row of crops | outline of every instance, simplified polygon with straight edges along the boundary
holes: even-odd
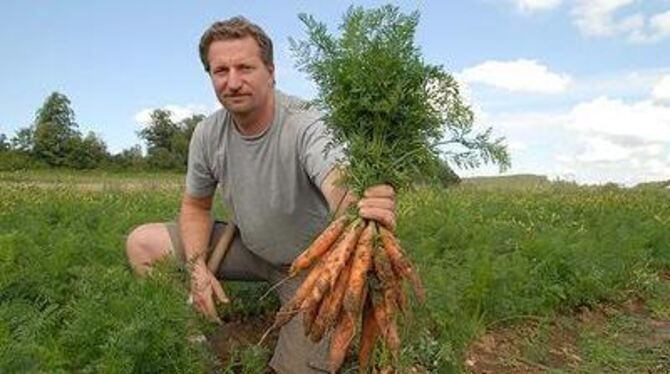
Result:
[[[419,268],[427,289],[428,303],[416,309],[403,329],[405,343],[401,356],[404,365],[419,365],[432,373],[463,369],[463,353],[469,343],[493,324],[511,323],[519,316],[546,316],[634,295],[654,295],[662,281],[658,273],[670,267],[670,192],[659,189],[642,190],[553,184],[534,188],[502,188],[468,185],[447,190],[422,188],[401,198],[397,234]],[[155,177],[143,188],[142,180],[132,180],[133,188],[123,188],[111,182],[100,188],[80,188],[75,177],[64,183],[49,181],[47,188],[33,176],[22,181],[16,174],[11,183],[0,183],[0,372],[173,372],[232,371],[233,363],[214,363],[213,352],[205,345],[189,343],[187,338],[195,329],[205,327],[185,302],[184,273],[168,263],[150,280],[137,280],[125,263],[124,240],[130,229],[141,222],[174,220],[180,195],[179,180],[175,176],[165,189],[156,188]],[[227,284],[234,303],[220,312],[228,318],[273,314],[277,300],[257,301],[267,285]],[[234,371],[262,367],[268,351],[240,346]]]

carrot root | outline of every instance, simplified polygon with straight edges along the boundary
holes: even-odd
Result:
[[[367,372],[367,368],[373,353],[379,333],[379,327],[375,318],[370,292],[369,291],[364,305],[363,318],[360,346],[358,359],[359,363],[359,374],[364,374]]]
[[[311,245],[294,260],[288,272],[289,277],[293,277],[301,271],[310,267],[312,263],[326,253],[341,235],[349,219],[345,214],[335,220],[313,241]]]
[[[401,276],[409,279],[416,295],[421,302],[425,302],[425,290],[420,278],[408,260],[403,253],[399,244],[393,234],[384,227],[380,227],[380,235],[384,249],[390,260],[393,267]]]
[[[355,318],[351,315],[344,312],[340,314],[340,318],[333,333],[329,353],[331,373],[335,373],[339,370],[343,363],[350,345],[355,334]]]
[[[316,319],[311,327],[310,338],[314,343],[318,342],[322,339],[325,332],[328,329],[334,324],[341,309],[342,301],[347,288],[352,266],[352,261],[349,261],[339,276],[334,289],[323,300],[319,308]]]

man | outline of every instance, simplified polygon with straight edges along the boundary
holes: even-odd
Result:
[[[332,214],[339,214],[356,199],[337,183],[341,173],[335,166],[342,156],[340,148],[327,146],[330,139],[319,113],[309,109],[300,101],[275,90],[272,42],[262,29],[242,17],[235,17],[225,21],[214,23],[203,35],[200,42],[200,58],[211,80],[215,93],[223,108],[199,123],[191,138],[186,184],[177,225],[156,223],[140,226],[128,236],[127,255],[131,266],[140,275],[147,274],[155,262],[167,256],[174,256],[187,264],[191,274],[191,295],[197,309],[214,321],[220,322],[215,310],[215,300],[227,303],[227,298],[217,278],[225,279],[276,282],[285,277],[287,267],[293,260],[326,225]],[[310,373],[327,371],[327,340],[316,346],[304,336],[299,316],[280,330],[279,339],[270,366],[279,373]],[[221,187],[223,199],[239,229],[240,237],[236,237],[216,274],[212,274],[206,267],[206,257],[220,238],[224,223],[212,223],[211,212],[213,197],[217,184]],[[368,219],[374,219],[393,230],[395,224],[394,191],[390,186],[380,185],[367,190],[364,197],[358,201],[359,215]],[[282,285],[278,290],[280,302],[287,302],[301,282],[301,278]]]

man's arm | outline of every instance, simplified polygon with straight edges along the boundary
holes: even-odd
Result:
[[[395,207],[395,191],[390,185],[378,185],[370,187],[364,192],[364,196],[360,200],[352,193],[338,183],[343,173],[341,169],[333,168],[327,175],[321,186],[321,190],[330,207],[330,210],[336,217],[344,213],[348,207],[357,202],[358,212],[360,217],[377,221],[392,231],[394,231],[396,226]]]
[[[181,205],[181,212],[179,218],[179,225],[184,246],[187,263],[192,266],[199,262],[205,265],[205,256],[212,224],[211,211],[213,200],[213,196],[198,197],[194,197],[184,194]]]
[[[340,185],[339,181],[342,176],[342,172],[341,169],[335,167],[328,173],[321,186],[321,190],[329,206],[330,211],[337,217],[344,213],[357,199],[348,189]]]
[[[212,227],[211,212],[213,197],[209,196],[198,198],[183,194],[179,224],[187,263],[191,273],[191,295],[197,308],[212,320],[221,323],[216,311],[214,296],[222,302],[227,303],[228,299],[216,277],[208,269],[206,263],[207,248]]]

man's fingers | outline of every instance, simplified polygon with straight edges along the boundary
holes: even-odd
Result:
[[[205,304],[204,302],[205,310],[205,315],[212,321],[220,324],[221,322],[220,318],[219,318],[217,313],[212,295],[209,295],[209,297],[205,298]]]
[[[194,296],[195,305],[198,311],[205,315],[208,319],[212,321],[220,324],[222,322],[218,316],[211,293],[209,294],[203,293],[199,293]]]
[[[364,198],[358,201],[358,205],[359,209],[364,208],[375,208],[386,209],[391,211],[395,211],[395,200],[388,198],[384,198],[372,197],[370,198]]]
[[[214,291],[215,294],[220,302],[225,303],[229,303],[229,300],[230,301],[218,280],[213,280],[212,283]]]
[[[364,193],[364,197],[378,197],[395,198],[395,192],[393,188],[389,185],[376,185],[366,189]]]
[[[374,220],[380,223],[391,231],[395,231],[396,222],[394,214],[390,211],[386,209],[376,208],[360,208],[359,211],[359,215],[364,218]]]

